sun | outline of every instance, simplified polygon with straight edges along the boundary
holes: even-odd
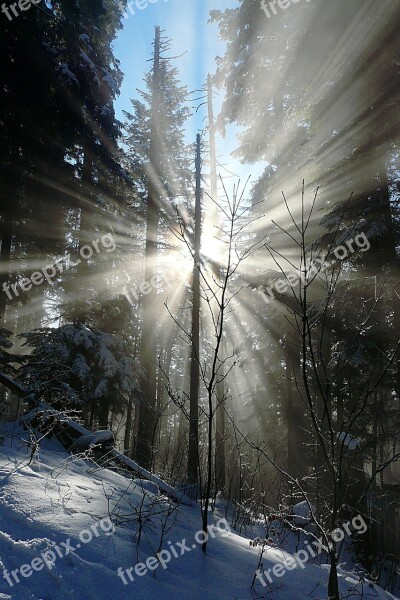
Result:
[[[189,248],[185,243],[181,243],[169,249],[163,262],[165,262],[168,270],[174,277],[176,281],[189,282],[193,271],[193,258]]]
[[[201,242],[200,251],[201,257],[214,263],[222,264],[224,255],[226,251],[226,244],[224,244],[218,236],[218,232],[215,226],[209,225],[204,227],[202,233],[201,238]]]
[[[194,262],[194,250],[190,238],[185,238],[185,241],[179,239],[177,240],[175,235],[174,243],[169,246],[161,260],[161,261],[176,281],[185,282],[190,282],[193,274]],[[217,227],[210,223],[204,223],[202,228],[200,250],[200,261],[204,267],[207,263],[214,271],[224,264],[224,258],[226,251],[226,245],[219,239]]]

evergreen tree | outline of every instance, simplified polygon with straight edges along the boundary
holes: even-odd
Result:
[[[29,390],[58,408],[63,409],[73,406],[82,409],[89,424],[93,426],[95,418],[101,426],[107,426],[109,411],[114,410],[122,414],[126,409],[128,400],[138,387],[138,369],[134,357],[130,355],[127,345],[120,336],[99,331],[92,326],[67,324],[57,328],[43,328],[24,334],[25,344],[32,348],[31,354],[27,355],[17,377]]]
[[[157,274],[158,241],[161,222],[169,223],[174,212],[173,205],[177,206],[187,192],[190,179],[189,162],[184,139],[183,126],[191,111],[183,105],[187,97],[186,86],[180,86],[177,77],[177,71],[162,54],[171,47],[169,42],[162,39],[160,28],[156,27],[155,35],[153,69],[145,76],[146,90],[139,93],[143,101],[133,100],[134,115],[126,113],[127,120],[126,127],[127,133],[125,141],[128,145],[128,156],[132,172],[140,180],[140,189],[144,202],[146,226],[145,268],[144,278],[151,291],[143,300],[143,317],[141,347],[141,358],[142,366],[146,371],[141,383],[142,394],[139,413],[136,417],[138,430],[137,459],[144,467],[151,468],[157,417],[156,413],[157,399],[157,291],[153,280]]]

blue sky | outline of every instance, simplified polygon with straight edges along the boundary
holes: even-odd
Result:
[[[154,28],[157,24],[165,31],[165,35],[172,40],[173,48],[170,55],[187,54],[173,62],[178,67],[182,81],[187,84],[189,89],[200,88],[204,83],[208,72],[215,73],[215,56],[224,51],[224,45],[218,40],[218,29],[216,25],[207,25],[209,10],[217,8],[222,10],[239,5],[237,0],[171,0],[155,0],[144,9],[140,10],[136,9],[136,2],[144,4],[146,0],[133,0],[132,5],[136,14],[132,15],[127,11],[128,18],[123,19],[124,27],[114,44],[115,53],[121,62],[121,66],[125,76],[121,95],[116,104],[117,116],[121,117],[121,110],[129,107],[129,98],[136,94],[136,87],[142,87],[142,76],[150,67],[149,58],[151,57]]]
[[[142,75],[149,70],[155,26],[160,25],[172,42],[173,47],[168,55],[173,56],[185,54],[172,63],[179,69],[181,81],[191,90],[198,89],[204,85],[208,73],[214,74],[216,68],[215,56],[224,52],[224,46],[218,38],[218,28],[216,24],[207,24],[210,9],[222,10],[238,6],[238,0],[159,0],[155,0],[142,10],[136,9],[136,2],[144,4],[146,0],[133,0],[132,5],[135,14],[131,14],[127,11],[128,18],[123,19],[124,27],[113,45],[116,57],[121,61],[121,68],[125,75],[120,96],[115,104],[117,117],[123,120],[122,109],[130,110],[130,98],[137,97],[136,87],[143,88]],[[235,145],[233,128],[225,140],[218,138],[218,154],[221,158],[221,162],[244,179],[250,174],[255,175],[256,166],[248,167],[240,165],[229,156]],[[205,114],[204,109],[187,122],[187,139],[194,141],[196,134],[202,126],[202,121]],[[215,107],[216,113],[220,103],[216,99]],[[197,106],[200,102],[192,104]]]

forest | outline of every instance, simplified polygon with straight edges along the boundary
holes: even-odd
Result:
[[[126,480],[134,481],[133,497],[106,495],[108,514],[115,528],[133,527],[130,564],[136,565],[135,583],[128,568],[101,583],[93,570],[82,588],[31,587],[33,579],[0,583],[4,598],[108,598],[118,584],[116,598],[129,598],[140,583],[140,597],[202,600],[392,598],[400,594],[400,136],[400,5],[398,0],[217,0],[177,2],[96,0],[21,0],[1,6],[0,334],[0,571],[7,566],[4,536],[33,541],[11,529],[8,500],[17,488],[8,488],[16,470],[27,487],[27,469],[56,481],[54,472],[82,468],[82,479],[93,477],[115,490]],[[163,562],[183,513],[199,531],[199,552],[191,553],[188,578],[177,571],[181,587],[170,588],[170,566]],[[246,581],[201,585],[220,553],[239,570],[241,561],[254,560]],[[304,597],[300,553],[312,548],[306,559],[322,569]],[[215,541],[210,531],[218,519],[229,527],[233,548],[230,556],[220,529]],[[159,570],[137,582],[138,566],[150,554]],[[280,550],[296,555],[281,568],[264,569]],[[32,497],[44,507],[45,488]]]

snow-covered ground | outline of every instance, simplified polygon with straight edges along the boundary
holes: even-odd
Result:
[[[326,599],[327,565],[305,564],[303,570],[298,564],[265,588],[260,581],[250,590],[261,549],[250,547],[249,538],[226,530],[225,522],[221,520],[210,536],[207,557],[202,553],[197,533],[201,528],[199,507],[180,506],[177,511],[167,498],[158,495],[154,484],[131,480],[105,469],[96,468],[90,461],[70,457],[57,442],[44,440],[37,455],[28,466],[31,452],[27,445],[28,433],[14,425],[11,434],[5,435],[0,450],[0,598],[18,600],[108,600],[112,599],[159,600],[246,600],[268,598],[283,600]],[[382,599],[396,598],[376,586],[368,583],[360,584],[358,578],[341,570],[340,589],[345,598]],[[288,535],[280,548],[278,540],[264,551],[262,570],[267,570],[290,558],[295,548]],[[165,569],[152,558],[160,547],[162,533],[163,555]],[[216,513],[209,521],[216,524],[223,516]],[[137,536],[139,521],[143,523],[139,546]],[[136,562],[148,563],[134,570]],[[126,571],[129,567],[133,583]]]

